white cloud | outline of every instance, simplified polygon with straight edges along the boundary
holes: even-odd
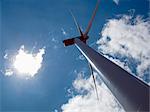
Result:
[[[124,112],[124,111],[117,103],[115,99],[112,95],[111,93],[104,84],[105,83],[101,83],[99,79],[97,78],[96,82],[97,84],[99,99],[99,101],[98,101],[96,96],[94,87],[92,77],[88,78],[87,79],[82,77],[81,73],[79,73],[78,78],[73,82],[73,86],[79,94],[69,99],[68,103],[62,105],[62,111],[65,112],[98,112]],[[95,73],[94,73],[96,77],[97,75],[96,73]]]
[[[137,75],[141,77],[144,76],[145,72],[149,74],[150,76],[150,46],[149,48],[150,42],[150,23],[149,18],[143,20],[141,16],[136,16],[134,19],[133,16],[128,15],[124,15],[120,18],[114,19],[110,19],[105,25],[102,31],[102,36],[97,42],[99,51],[104,53],[106,55],[110,55],[114,57],[119,54],[120,57],[125,57],[132,58],[138,62],[136,67]],[[120,60],[122,59],[118,59],[119,62],[123,63],[124,66],[125,64],[125,60],[123,61]]]

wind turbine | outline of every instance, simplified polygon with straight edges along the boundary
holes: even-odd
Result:
[[[70,9],[70,13],[73,18],[75,24],[80,35],[80,36],[73,38],[64,40],[63,42],[65,46],[67,46],[75,44],[75,38],[78,38],[79,39],[86,44],[87,39],[89,38],[88,34],[92,25],[92,23],[96,14],[96,12],[97,12],[100,0],[98,0],[95,8],[91,18],[89,22],[88,26],[84,34],[83,32],[82,32],[80,27],[75,17],[71,11]],[[90,72],[92,76],[94,84],[95,92],[96,92],[97,100],[99,100],[97,88],[95,77],[93,71],[93,69],[90,63],[87,64],[89,64]]]
[[[92,25],[92,23],[96,14],[100,0],[98,0],[94,11],[90,20],[87,28],[84,34],[83,32],[82,32],[80,27],[72,13],[71,14],[73,17],[75,23],[80,34],[81,35],[70,39],[67,39],[63,41],[64,45],[67,46],[75,44],[75,45],[79,50],[85,57],[87,60],[89,64],[90,69],[92,74],[96,92],[98,99],[97,86],[96,88],[95,78],[93,72],[93,68],[98,72],[100,77],[113,94],[126,111],[135,112],[148,112],[150,111],[149,104],[149,98],[150,100],[149,94],[150,90],[150,86],[138,78],[139,77],[134,76],[123,69],[105,57],[101,54],[97,52],[86,44],[87,39],[89,38],[88,34]]]

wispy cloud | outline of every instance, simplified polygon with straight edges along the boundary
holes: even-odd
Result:
[[[122,15],[122,16],[115,19],[110,19],[105,25],[101,33],[102,37],[97,41],[99,51],[105,53],[103,54],[108,55],[114,58],[115,57],[116,59],[114,60],[117,60],[123,64],[121,65],[135,65],[136,70],[135,74],[136,74],[141,77],[142,77],[146,74],[149,74],[150,76],[150,46],[149,48],[150,42],[150,23],[149,18],[145,19],[142,19],[142,16],[136,16],[134,19],[133,15]],[[131,59],[133,60],[135,61],[131,61]],[[131,67],[129,67],[130,69],[131,71]]]
[[[8,59],[8,54],[6,53],[3,58],[6,59]]]
[[[9,76],[13,75],[13,70],[8,68],[6,70],[5,68],[5,73],[3,73],[7,76]]]
[[[61,28],[62,34],[66,36],[67,34],[65,30],[63,29],[65,28]]]
[[[65,112],[93,112],[91,111],[98,112],[124,112],[124,111],[116,101],[114,97],[113,97],[111,93],[104,84],[98,78],[98,76],[96,81],[98,89],[98,94],[100,98],[99,101],[97,99],[94,88],[92,77],[86,78],[85,79],[82,75],[83,72],[82,72],[78,74],[78,78],[73,82],[73,86],[76,90],[78,93],[78,95],[74,96],[73,97],[69,99],[68,103],[62,105],[62,111]],[[96,72],[95,75],[97,76]]]

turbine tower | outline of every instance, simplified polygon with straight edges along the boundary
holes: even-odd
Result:
[[[98,53],[87,45],[78,39],[75,39],[75,44],[76,46],[85,57],[92,66],[99,74],[100,77],[113,94],[119,102],[127,112],[148,112],[150,111],[149,106],[149,95],[150,89],[149,85],[148,85],[136,77],[130,74],[126,71],[120,67],[103,56],[103,55]]]

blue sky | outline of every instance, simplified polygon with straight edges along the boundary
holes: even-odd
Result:
[[[78,33],[71,17],[67,9],[71,9],[83,30],[85,30],[94,8],[97,0],[63,0],[59,1],[53,0],[0,0],[0,6],[1,22],[0,27],[1,25],[0,34],[1,32],[0,41],[0,49],[2,63],[0,66],[2,71],[11,64],[6,60],[2,57],[7,53],[12,56],[16,54],[21,45],[24,45],[27,50],[31,51],[35,45],[33,52],[37,52],[39,48],[45,47],[45,53],[43,57],[43,61],[42,66],[38,73],[32,78],[28,79],[22,78],[15,74],[9,77],[4,75],[3,72],[0,72],[0,89],[1,87],[0,96],[0,109],[3,111],[48,111],[61,110],[61,105],[67,103],[69,98],[67,90],[72,87],[72,83],[76,78],[79,71],[84,71],[86,75],[84,76],[89,77],[89,71],[88,66],[85,60],[80,60],[79,58],[80,52],[73,46],[66,48],[63,45],[62,40],[71,37],[78,36]],[[89,34],[90,38],[88,42],[90,44],[94,43],[93,48],[97,50],[96,41],[100,38],[99,34],[104,26],[108,19],[115,18],[119,14],[129,14],[130,10],[135,9],[134,15],[141,15],[147,19],[149,11],[148,0],[120,0],[118,5],[111,0],[101,0],[99,8],[95,19],[93,25]],[[62,33],[65,31],[65,34]]]

